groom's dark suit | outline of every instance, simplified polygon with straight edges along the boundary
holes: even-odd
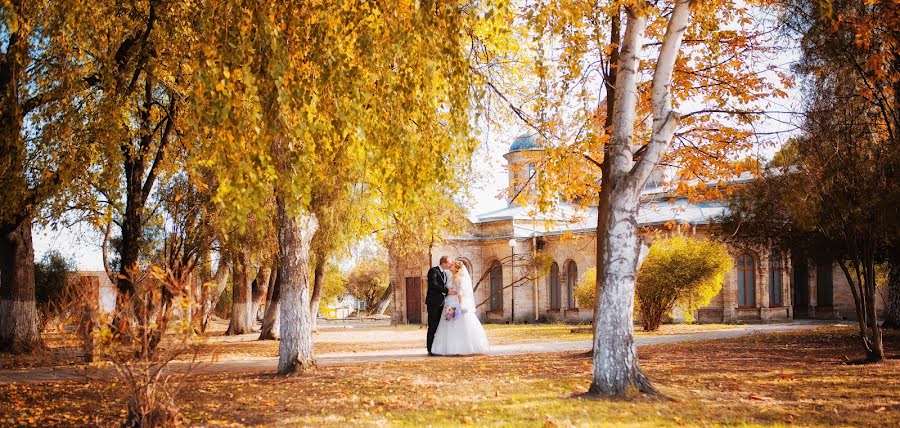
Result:
[[[447,285],[448,278],[438,265],[428,270],[428,287],[425,302],[428,313],[427,348],[430,355],[436,330],[443,312],[444,298],[449,292]]]

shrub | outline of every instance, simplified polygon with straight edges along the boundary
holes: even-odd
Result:
[[[585,309],[593,309],[596,301],[596,268],[590,268],[584,273],[582,277],[577,283],[574,290],[575,298],[578,308]]]
[[[676,304],[684,307],[687,320],[693,322],[693,312],[708,303],[721,289],[725,274],[731,269],[732,261],[727,249],[723,244],[707,240],[699,240],[679,235],[672,237],[655,240],[639,271],[636,287],[636,295],[645,331],[655,331],[671,314]]]
[[[187,274],[174,274],[157,267],[151,267],[148,277],[133,281],[136,289],[130,296],[131,304],[118,306],[114,314],[102,314],[91,333],[98,359],[113,366],[116,379],[124,390],[121,395],[125,402],[125,421],[121,426],[136,427],[179,426],[182,419],[175,397],[178,389],[190,384],[190,375],[199,363],[199,354],[201,339],[195,332],[192,322],[192,309],[200,305],[192,297],[196,295]],[[185,355],[191,356],[184,370],[169,370],[169,364]],[[95,382],[110,382],[102,377],[96,377]]]
[[[56,316],[62,305],[70,275],[74,270],[72,263],[65,258],[58,252],[50,250],[35,266],[35,296],[37,308],[41,317],[40,324],[42,329],[50,319]]]
[[[576,284],[574,293],[577,305],[581,309],[593,310],[595,308],[596,298],[596,268],[589,268],[584,274],[580,280]],[[637,316],[637,306],[636,304],[634,312]]]

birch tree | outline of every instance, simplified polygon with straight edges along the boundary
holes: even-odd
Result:
[[[279,317],[280,307],[280,292],[281,284],[278,275],[278,266],[279,262],[277,259],[270,275],[270,282],[268,288],[268,293],[266,303],[266,308],[258,340],[277,340],[276,333],[280,331]]]
[[[603,192],[608,192],[608,197],[600,197],[597,246],[599,291],[595,314],[595,331],[592,392],[601,395],[624,395],[631,387],[643,392],[655,392],[639,365],[633,337],[633,316],[636,273],[647,250],[638,235],[637,216],[640,194],[648,178],[671,143],[678,119],[672,105],[671,85],[676,61],[689,20],[692,1],[678,0],[671,14],[658,56],[651,87],[652,121],[650,140],[636,163],[634,159],[634,124],[637,119],[639,61],[647,24],[646,10],[634,7],[625,7],[625,29],[617,65],[616,96],[613,110],[612,133],[605,149],[604,162],[609,162]]]
[[[241,249],[237,252],[232,268],[232,309],[228,327],[224,335],[239,335],[252,332],[253,328],[253,322],[251,314],[251,271],[252,269],[249,255],[246,250]]]
[[[655,394],[655,389],[639,366],[633,335],[634,281],[646,250],[639,233],[636,216],[641,203],[641,193],[652,176],[669,190],[695,199],[720,197],[728,192],[725,180],[752,169],[752,163],[738,162],[735,155],[755,147],[753,123],[766,117],[765,101],[786,95],[783,89],[792,85],[791,77],[776,69],[762,74],[756,66],[774,51],[769,29],[755,20],[751,8],[757,5],[724,1],[629,1],[591,2],[573,1],[527,3],[520,12],[525,22],[518,30],[530,49],[518,55],[532,72],[523,79],[531,90],[506,90],[496,65],[479,69],[494,97],[538,136],[544,149],[540,157],[533,160],[536,172],[527,178],[534,186],[524,186],[518,200],[546,211],[563,202],[586,208],[597,206],[597,299],[594,320],[595,330],[592,393],[603,396],[621,396],[632,390]],[[656,170],[663,163],[671,175]],[[679,113],[676,106],[687,105],[689,110]]]

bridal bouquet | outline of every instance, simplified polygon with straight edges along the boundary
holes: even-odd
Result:
[[[445,318],[447,321],[451,321],[457,318],[458,316],[463,314],[464,312],[460,306],[456,304],[450,304],[446,309],[445,314]]]

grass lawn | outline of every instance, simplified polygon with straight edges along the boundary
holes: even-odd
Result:
[[[587,426],[608,425],[653,426],[706,425],[896,426],[900,418],[900,359],[874,365],[846,364],[860,355],[852,327],[829,327],[792,333],[759,335],[726,340],[640,347],[641,364],[667,399],[635,398],[623,401],[598,400],[582,396],[590,382],[590,358],[582,353],[535,354],[497,357],[438,358],[415,361],[321,367],[311,374],[295,378],[279,378],[267,373],[191,376],[175,397],[188,423],[212,426],[378,426],[452,426],[469,423],[481,426]],[[0,386],[0,425],[112,425],[120,421],[123,400],[120,386],[107,382],[97,385],[73,383]],[[900,345],[900,331],[886,331],[886,347],[895,359]]]
[[[424,348],[426,330],[424,326],[410,325],[386,327],[372,327],[352,329],[323,329],[315,335],[315,351],[320,354],[338,352],[356,352],[411,348]],[[499,344],[574,341],[591,340],[590,325],[555,324],[486,324],[485,328],[491,344]],[[233,359],[244,356],[263,357],[278,357],[278,341],[256,341],[257,333],[232,338],[222,336],[227,326],[226,321],[213,324],[207,335],[208,341],[200,347],[200,356]],[[0,368],[74,365],[82,363],[78,343],[72,336],[46,332],[43,336],[47,350],[33,356],[14,356],[0,353]],[[637,336],[684,334],[736,328],[740,325],[712,324],[697,325],[683,324],[670,324],[661,326],[660,331],[649,333],[636,329]]]
[[[323,330],[315,336],[315,348],[317,353],[348,352],[356,352],[411,348],[424,348],[426,330],[423,326],[402,326],[353,329],[338,332]],[[485,329],[491,344],[499,345],[504,344],[575,341],[592,340],[590,326],[558,324],[486,324]],[[231,341],[223,338],[203,347],[202,354],[207,355],[215,355],[221,358],[237,358],[243,355],[262,357],[278,357],[278,343],[274,341],[261,342],[257,341]],[[637,337],[663,335],[684,334],[736,328],[740,325],[713,324],[699,325],[679,324],[663,325],[658,332],[635,331]],[[341,335],[360,339],[356,341],[334,338]]]
[[[554,341],[571,341],[592,340],[591,325],[574,326],[567,324],[553,323],[555,324],[488,324],[484,326],[492,343],[500,344]],[[732,329],[742,327],[735,324],[665,324],[656,332],[643,332],[639,326],[635,326],[635,333],[637,337],[695,333],[708,331]]]

